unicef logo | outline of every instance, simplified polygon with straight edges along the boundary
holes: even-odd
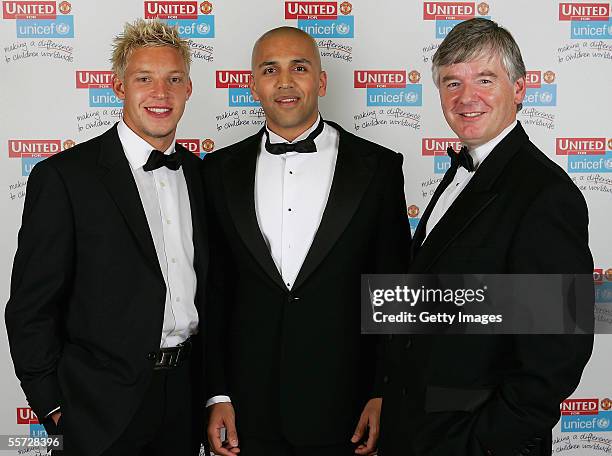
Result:
[[[612,158],[607,158],[604,163],[604,167],[609,170],[612,170]]]
[[[59,35],[65,35],[69,33],[70,31],[70,27],[68,24],[61,22],[59,23],[57,23],[56,30]]]
[[[546,103],[550,103],[552,100],[552,94],[548,92],[543,92],[540,94],[540,98],[541,102]]]
[[[337,30],[338,34],[343,35],[350,33],[350,27],[348,24],[340,23],[337,26]]]
[[[197,26],[197,30],[199,34],[205,35],[209,33],[210,32],[210,28],[209,24],[205,23],[202,23]]]
[[[608,418],[601,418],[597,420],[597,426],[601,429],[607,429],[610,423]]]
[[[405,93],[405,98],[406,102],[413,103],[417,102],[418,96],[416,92],[407,92],[409,93]]]

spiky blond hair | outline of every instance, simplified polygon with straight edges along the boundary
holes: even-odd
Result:
[[[131,23],[125,24],[123,33],[114,38],[113,43],[113,51],[111,60],[113,72],[121,79],[123,79],[128,60],[134,50],[138,48],[147,47],[161,47],[168,46],[177,49],[180,53],[186,65],[187,73],[189,73],[191,61],[191,55],[188,43],[180,37],[176,27],[172,27],[165,23],[158,20],[146,21],[142,19],[138,19]]]

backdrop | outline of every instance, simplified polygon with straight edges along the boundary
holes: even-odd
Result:
[[[597,299],[601,304],[597,317],[601,325],[612,325],[612,249],[609,241],[612,203],[612,133],[608,108],[612,101],[612,25],[609,2],[502,0],[476,2],[404,0],[300,1],[155,1],[133,0],[12,1],[3,1],[0,25],[0,151],[1,207],[0,302],[8,299],[10,274],[28,175],[34,164],[59,151],[102,133],[121,117],[121,104],[110,90],[110,59],[112,38],[122,31],[123,23],[139,17],[161,18],[178,25],[182,35],[188,39],[193,53],[192,76],[194,91],[178,129],[179,141],[201,156],[246,137],[260,128],[264,121],[262,110],[250,95],[247,86],[252,42],[266,30],[283,24],[302,28],[316,38],[329,79],[328,94],[321,101],[321,115],[360,135],[404,154],[405,188],[411,225],[413,229],[449,162],[444,150],[457,140],[444,121],[430,70],[431,58],[443,38],[457,22],[476,16],[489,17],[511,30],[521,48],[528,71],[527,95],[519,118],[532,140],[568,173],[584,193],[589,206],[591,246],[596,266]],[[562,417],[555,430],[554,453],[585,456],[612,453],[612,394],[611,337],[597,336],[594,352],[577,391],[562,407]],[[42,435],[44,431],[29,408],[15,377],[3,324],[0,334],[0,361],[5,367],[0,377],[0,434]]]

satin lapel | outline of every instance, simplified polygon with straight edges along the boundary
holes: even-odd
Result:
[[[254,258],[274,282],[284,290],[286,287],[276,266],[258,224],[255,207],[255,175],[257,158],[262,131],[243,143],[240,149],[233,151],[234,155],[226,160],[222,171],[228,208],[237,230],[242,239]]]
[[[105,133],[102,138],[99,160],[100,178],[123,216],[137,243],[151,266],[162,276],[152,237],[134,178],[117,133],[116,126]]]
[[[498,144],[480,166],[466,187],[429,234],[415,258],[411,268],[415,271],[426,271],[445,251],[449,246],[470,224],[497,196],[494,187],[495,182],[516,153],[527,140],[529,139],[519,122],[516,127]]]
[[[371,180],[377,164],[376,156],[360,149],[359,144],[345,131],[335,123],[325,121],[339,131],[340,137],[337,159],[330,194],[319,226],[310,248],[294,284],[294,289],[300,286],[312,273],[323,260],[346,228],[358,207],[363,195]]]
[[[193,154],[178,144],[176,146],[176,152],[182,155],[182,167],[188,191],[190,204],[193,233],[194,257],[194,268],[199,276],[204,277],[206,273],[208,250],[206,225],[204,217],[204,201],[203,186],[199,166],[199,159],[194,159]]]

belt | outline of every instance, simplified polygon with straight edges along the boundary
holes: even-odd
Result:
[[[153,369],[156,370],[165,370],[172,369],[180,365],[185,360],[189,358],[192,346],[191,339],[189,339],[174,347],[166,347],[160,348],[156,354],[155,363]]]

